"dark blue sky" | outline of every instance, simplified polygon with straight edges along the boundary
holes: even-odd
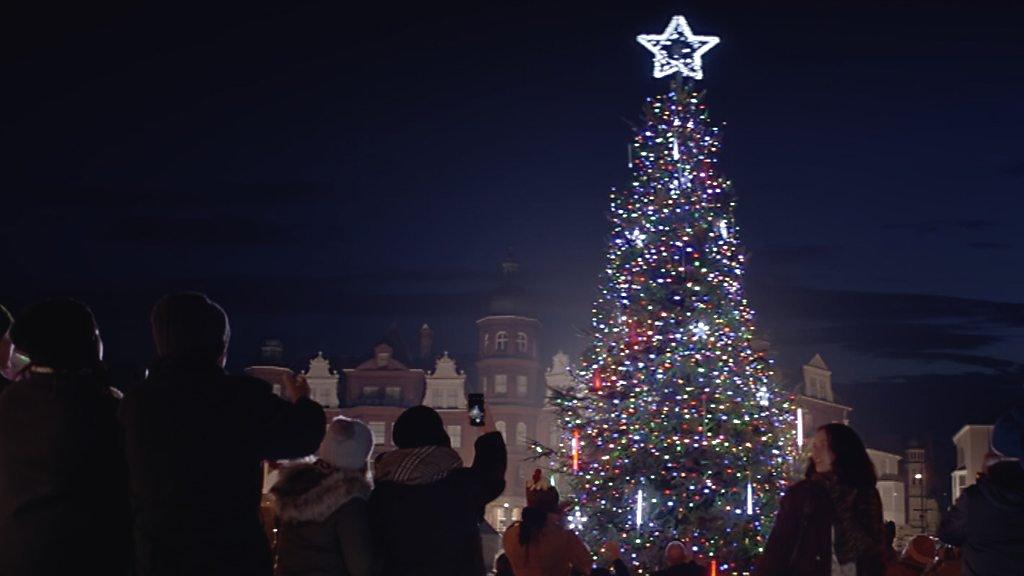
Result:
[[[993,2],[724,3],[720,2],[494,2],[459,8],[371,3],[355,9],[337,2],[129,5],[24,12],[8,18],[2,53],[6,109],[2,119],[5,271],[0,300],[16,309],[45,294],[76,295],[95,305],[113,363],[145,362],[147,308],[163,290],[190,288],[207,291],[232,313],[237,361],[251,357],[262,337],[282,337],[294,362],[321,349],[333,355],[360,355],[395,321],[410,338],[424,320],[436,328],[440,344],[455,351],[471,349],[475,319],[506,247],[514,247],[547,329],[548,348],[580,349],[572,327],[585,325],[603,257],[608,189],[626,182],[626,144],[644,98],[667,87],[649,76],[650,60],[634,35],[661,31],[672,14],[685,13],[696,33],[720,35],[723,42],[705,56],[705,85],[713,118],[725,123],[722,167],[735,184],[741,238],[750,252],[749,294],[762,330],[775,344],[781,373],[790,379],[814,352],[823,352],[859,427],[879,444],[920,434],[948,453],[950,436],[963,422],[989,420],[1024,392],[1024,261],[1019,216],[1024,208],[1021,130],[1024,125],[1024,8]]]

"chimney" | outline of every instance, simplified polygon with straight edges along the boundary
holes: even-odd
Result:
[[[424,323],[420,330],[419,339],[419,355],[421,360],[428,362],[432,360],[433,353],[434,333],[432,329],[425,323]]]

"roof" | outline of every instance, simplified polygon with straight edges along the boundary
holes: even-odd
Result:
[[[820,354],[816,353],[812,359],[805,365],[811,367],[826,371],[830,370],[826,363],[824,361]]]

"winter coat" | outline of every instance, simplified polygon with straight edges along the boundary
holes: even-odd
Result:
[[[553,518],[549,518],[528,546],[521,545],[519,538],[522,522],[515,522],[504,532],[503,543],[505,552],[513,566],[516,576],[569,576],[571,572],[587,575],[591,573],[593,562],[590,552],[580,538],[573,532],[563,527]]]
[[[153,368],[148,378],[127,392],[120,415],[124,426],[135,520],[134,532],[137,569],[140,576],[169,575],[270,575],[273,562],[259,513],[262,488],[261,460],[303,457],[316,451],[326,429],[323,408],[305,397],[294,404],[274,395],[268,383],[250,377],[228,375],[217,365],[193,363],[164,363]]]
[[[1011,575],[1018,576],[1024,572],[1024,470],[1018,462],[1002,462],[994,466],[973,485],[966,488],[942,521],[938,534],[942,541],[962,547],[962,575],[967,576],[996,576]]]
[[[128,495],[128,478],[116,416],[117,400],[102,377],[88,374],[46,373],[31,372],[27,378],[10,384],[0,397],[0,573],[5,576],[67,574],[126,574],[131,564],[131,519]]]
[[[827,483],[819,478],[802,480],[792,486],[782,498],[774,526],[759,564],[758,576],[829,576],[832,569],[833,543],[833,528],[839,533],[855,535],[860,539],[870,541],[870,550],[856,559],[858,576],[878,576],[882,574],[883,529],[880,498],[875,488],[854,492],[849,514],[838,514]]]
[[[481,576],[485,571],[479,527],[483,517],[485,505],[499,496],[505,488],[504,478],[507,462],[506,446],[500,433],[492,432],[480,436],[475,442],[475,457],[471,468],[458,467],[433,481],[417,483],[410,479],[393,480],[380,473],[381,462],[391,453],[378,455],[375,471],[375,487],[369,501],[371,524],[381,576]],[[397,453],[415,452],[398,450]]]
[[[283,576],[370,576],[372,567],[372,548],[367,501],[373,488],[365,472],[358,472],[337,470],[318,462],[314,464],[305,464],[285,469],[271,491],[279,521],[276,574]]]

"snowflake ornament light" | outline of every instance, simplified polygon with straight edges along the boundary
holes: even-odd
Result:
[[[637,41],[654,54],[654,78],[661,78],[677,71],[684,76],[700,79],[703,77],[702,64],[702,55],[720,42],[719,37],[694,35],[685,18],[681,14],[673,17],[668,26],[662,34],[637,35]]]

